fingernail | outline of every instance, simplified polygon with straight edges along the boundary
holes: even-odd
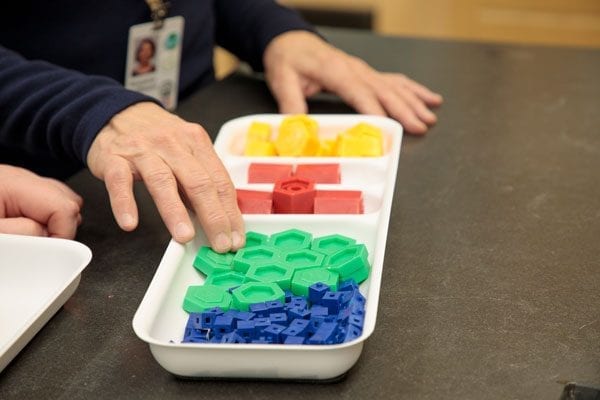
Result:
[[[176,225],[175,230],[175,234],[176,238],[181,240],[186,239],[186,240],[190,239],[193,235],[194,234],[193,230],[188,224],[181,222]]]
[[[121,217],[121,222],[123,226],[123,227],[130,228],[134,226],[135,225],[135,221],[132,215],[128,213],[124,213]]]
[[[215,241],[216,250],[219,251],[227,251],[231,248],[232,244],[231,240],[228,236],[223,233],[221,233],[216,236]]]
[[[233,231],[232,234],[232,239],[233,247],[236,249],[243,247],[244,243],[244,238],[239,232],[235,231]]]

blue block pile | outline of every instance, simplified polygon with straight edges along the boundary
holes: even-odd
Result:
[[[342,282],[337,291],[331,291],[325,283],[316,283],[310,287],[308,297],[294,295],[286,291],[285,302],[275,301],[251,304],[248,312],[232,310],[224,311],[218,307],[201,313],[190,313],[182,343],[240,343],[269,344],[307,344],[311,345],[330,344],[337,344],[350,341],[360,336],[364,325],[365,299],[354,280]]]

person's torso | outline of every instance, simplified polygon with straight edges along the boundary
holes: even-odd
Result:
[[[10,11],[0,26],[0,45],[15,51],[28,59],[41,59],[63,67],[80,71],[84,73],[108,76],[120,82],[124,79],[129,29],[133,25],[151,21],[150,9],[144,0],[107,0],[97,1],[63,0],[48,1],[32,0],[20,0],[11,4]],[[194,87],[205,84],[213,80],[213,69],[212,58],[215,36],[214,1],[170,0],[169,16],[182,15],[185,19],[185,25],[180,78],[180,93],[188,92]]]

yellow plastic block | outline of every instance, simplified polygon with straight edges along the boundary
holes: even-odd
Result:
[[[383,134],[379,128],[365,123],[359,123],[346,131],[338,135],[335,151],[338,156],[367,156],[374,157],[383,155]]]
[[[312,156],[316,155],[319,149],[318,128],[317,122],[313,119],[305,115],[297,115],[284,118],[279,128],[279,132],[275,142],[275,146],[277,153],[281,156]]]
[[[247,132],[247,139],[248,141],[252,140],[256,140],[269,141],[271,137],[271,124],[256,121],[251,124]]]
[[[331,156],[335,156],[335,148],[336,140],[334,139],[326,139],[320,141],[320,145],[318,150],[316,156],[326,157]]]
[[[244,152],[244,156],[276,156],[277,154],[273,142],[269,141],[251,139],[247,139],[246,146]]]

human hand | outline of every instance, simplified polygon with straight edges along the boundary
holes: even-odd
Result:
[[[56,237],[70,239],[74,239],[78,225],[82,222],[80,212],[83,202],[82,198],[61,182],[48,178],[41,177],[25,169],[6,165],[0,165],[0,232],[25,235]]]
[[[388,115],[402,123],[409,133],[424,134],[437,120],[436,115],[428,108],[440,105],[443,101],[442,96],[401,74],[377,72],[361,59],[349,55],[325,42],[315,34],[304,31],[291,31],[279,35],[270,42],[263,55],[266,79],[282,113],[307,113],[306,98],[324,90],[335,93],[361,114]]]
[[[241,249],[245,242],[243,221],[237,205],[234,187],[225,168],[214,151],[210,137],[200,125],[187,122],[150,102],[134,104],[113,117],[95,138],[87,156],[87,165],[93,174],[104,181],[109,195],[113,214],[119,226],[126,231],[134,230],[138,223],[138,213],[132,187],[134,178],[143,180],[166,226],[175,240],[181,243],[189,242],[196,235],[184,202],[189,202],[202,226],[213,249],[219,252]]]

